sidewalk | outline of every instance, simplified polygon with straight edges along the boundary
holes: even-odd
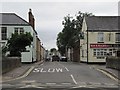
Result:
[[[110,68],[106,68],[106,66],[102,67],[98,67],[98,69],[100,69],[106,72],[115,78],[119,80],[120,80],[120,71],[115,69]]]
[[[30,64],[22,64],[22,66],[14,69],[11,71],[2,75],[2,80],[3,82],[9,80],[14,79],[23,75],[29,70],[32,66],[39,65],[42,63],[43,63],[43,61],[39,61],[41,62],[38,62]]]
[[[105,74],[111,78],[113,79],[114,77],[114,80],[119,81],[120,79],[120,71],[115,69],[110,68],[106,68],[106,65],[92,65],[93,68]],[[90,64],[90,66],[91,66],[91,65]]]

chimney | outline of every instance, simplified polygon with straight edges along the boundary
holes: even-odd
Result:
[[[28,13],[29,17],[29,23],[33,28],[35,31],[35,21],[34,17],[32,13],[32,10],[30,8]]]

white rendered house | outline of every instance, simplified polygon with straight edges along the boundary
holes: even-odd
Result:
[[[21,62],[35,62],[36,60],[36,38],[37,34],[32,25],[28,22],[23,19],[14,13],[0,13],[0,17],[2,17],[0,21],[3,21],[1,22],[0,23],[0,47],[4,46],[5,44],[6,46],[7,40],[8,39],[11,37],[12,33],[16,33],[15,32],[19,34],[21,33],[30,32],[33,37],[33,42],[31,43],[31,47],[27,47],[27,50],[29,50],[29,52],[22,52]]]

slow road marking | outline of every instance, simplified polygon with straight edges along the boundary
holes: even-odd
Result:
[[[50,73],[59,72],[63,72],[62,68],[50,68],[46,69],[42,68],[36,68],[32,71],[35,72],[39,72],[43,73],[47,72]]]
[[[75,79],[72,74],[70,75],[74,83],[77,84],[77,83]]]
[[[69,71],[67,67],[64,68],[68,71]]]

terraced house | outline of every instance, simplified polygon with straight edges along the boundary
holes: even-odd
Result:
[[[85,17],[83,22],[82,31],[83,38],[80,41],[80,60],[81,62],[94,63],[103,63],[107,61],[105,60],[107,55],[114,56],[116,55],[116,52],[120,46],[120,29],[118,27],[119,20],[117,19],[120,17],[116,16],[93,16],[89,17]]]
[[[21,18],[21,17],[14,13],[0,13],[0,17],[2,17],[0,21],[3,21],[1,22],[0,23],[0,29],[1,27],[0,34],[0,45],[1,47],[5,45],[6,45],[7,42],[7,38],[8,40],[10,38],[12,33],[16,33],[21,34],[21,33],[30,32],[33,37],[33,41],[30,47],[28,45],[27,50],[30,52],[22,52],[22,57],[20,58],[22,58],[21,62],[36,62],[37,58],[41,59],[39,58],[41,57],[37,55],[40,55],[40,50],[37,50],[41,48],[36,45],[41,45],[36,43],[40,43],[41,42],[37,42],[37,40],[40,41],[37,36],[37,32],[35,30],[35,20],[33,15],[32,14],[31,8],[28,13],[29,17],[28,15],[29,19],[29,22],[28,22],[25,20]]]

